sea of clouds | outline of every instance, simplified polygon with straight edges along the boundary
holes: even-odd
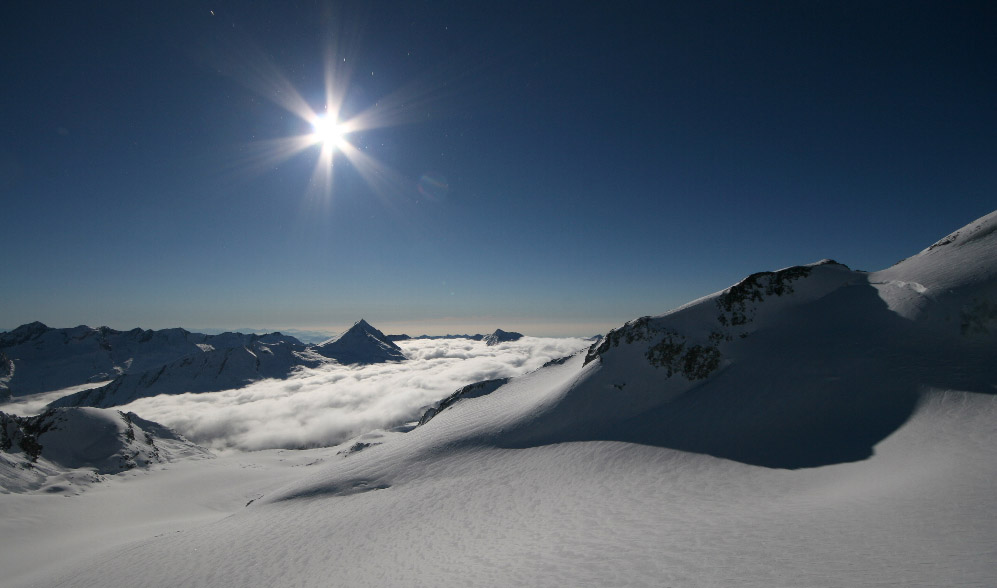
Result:
[[[535,370],[550,360],[570,355],[589,346],[592,342],[578,338],[547,338],[525,337],[517,341],[490,346],[482,342],[467,339],[398,341],[408,360],[403,362],[355,366],[328,364],[312,369],[303,369],[284,380],[263,380],[243,388],[211,393],[165,395],[140,399],[119,409],[172,427],[196,443],[217,450],[235,449],[248,451],[276,448],[308,448],[334,445],[371,430],[396,426],[419,418],[423,410],[463,386],[483,380],[515,376]]]

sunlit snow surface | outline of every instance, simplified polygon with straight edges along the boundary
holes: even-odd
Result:
[[[748,307],[752,319],[719,344],[723,360],[709,376],[692,381],[666,378],[642,361],[648,341],[622,341],[585,365],[584,354],[514,379],[489,394],[457,402],[410,432],[376,430],[326,450],[232,453],[211,461],[178,461],[167,470],[119,476],[78,496],[0,495],[0,565],[6,586],[220,586],[992,586],[997,572],[997,504],[992,485],[997,476],[997,381],[994,270],[997,266],[996,213],[969,225],[953,239],[884,271],[868,274],[829,264],[818,265],[792,292]],[[649,325],[681,331],[693,342],[716,321],[716,295],[648,321]],[[756,465],[767,460],[799,470]],[[786,440],[800,446],[783,451]]]

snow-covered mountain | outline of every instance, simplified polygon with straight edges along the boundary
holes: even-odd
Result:
[[[326,361],[299,344],[277,340],[267,343],[261,338],[247,345],[208,350],[185,356],[170,363],[141,373],[129,373],[118,377],[106,385],[77,392],[63,397],[51,403],[52,407],[78,406],[109,407],[127,404],[139,398],[166,394],[199,393],[241,388],[253,382],[267,378],[285,379],[298,367],[314,367]]]
[[[248,346],[258,342],[266,344],[279,342],[302,345],[297,339],[277,333],[263,335],[232,333],[206,335],[179,329],[118,331],[107,327],[93,328],[83,325],[72,328],[51,328],[39,322],[34,322],[0,335],[0,353],[9,360],[6,368],[0,356],[0,392],[5,387],[13,397],[60,389],[84,383],[111,380],[126,373],[140,373],[169,364],[185,356],[194,356],[215,350]]]
[[[284,379],[301,367],[315,367],[332,359],[344,364],[357,363],[365,364],[405,360],[401,349],[363,319],[346,332],[319,345],[305,346],[292,337],[286,337],[278,333],[263,335],[228,333],[216,335],[199,335],[180,330],[186,340],[207,341],[194,344],[192,351],[170,362],[141,371],[132,368],[107,384],[73,393],[51,402],[51,407],[86,406],[107,408],[127,404],[139,398],[166,394],[199,393],[241,388],[253,382],[268,378]],[[50,365],[57,361],[58,353],[49,349],[45,357]],[[132,362],[141,360],[141,365],[148,365],[151,360],[138,354]],[[67,355],[71,359],[78,358],[80,353]],[[32,365],[44,363],[36,360]]]
[[[49,486],[48,491],[59,492],[69,485],[82,486],[101,480],[102,476],[180,459],[211,457],[209,452],[191,443],[174,431],[156,423],[145,420],[132,413],[92,408],[58,408],[33,417],[18,417],[0,412],[0,492],[23,492]]]
[[[754,274],[734,286],[660,316],[639,318],[610,333],[587,353],[577,380],[526,422],[505,426],[500,444],[513,447],[601,439],[644,444],[696,452],[771,467],[809,467],[865,459],[914,414],[927,389],[947,389],[994,393],[997,359],[997,216],[994,212],[889,269],[872,273],[855,271],[831,261]]]
[[[339,335],[310,348],[322,356],[334,359],[343,364],[351,364],[356,363],[365,364],[378,363],[390,361],[402,361],[406,359],[400,347],[390,340],[380,331],[361,319],[349,329]]]
[[[367,433],[314,460],[311,467],[287,470],[287,484],[219,514],[216,520],[98,550],[80,540],[88,555],[73,566],[24,571],[9,579],[12,586],[50,585],[103,587],[192,585],[493,586],[886,586],[988,586],[997,575],[996,551],[997,407],[997,211],[887,270],[865,274],[831,260],[751,275],[736,285],[659,316],[639,318],[610,332],[586,352],[519,377],[463,388],[440,403],[421,427]],[[24,532],[37,523],[0,518],[0,531]],[[175,488],[199,478],[190,462],[180,465]],[[34,505],[42,520],[56,520],[58,506]],[[20,564],[0,552],[0,564]],[[253,456],[239,455],[240,468]]]
[[[523,337],[522,333],[514,332],[507,332],[501,329],[496,329],[494,332],[488,335],[483,338],[487,345],[492,346],[504,342],[516,341]]]

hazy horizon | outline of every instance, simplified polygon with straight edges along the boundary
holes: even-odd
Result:
[[[348,324],[321,326],[247,326],[201,326],[186,324],[152,325],[142,324],[127,326],[111,324],[93,324],[82,322],[59,324],[37,320],[51,328],[70,328],[85,326],[93,328],[106,327],[120,331],[127,331],[136,328],[158,330],[172,328],[182,328],[190,332],[209,334],[218,334],[226,332],[256,333],[260,334],[278,332],[294,335],[300,333],[315,337],[331,337],[346,331],[357,321],[363,319],[387,335],[429,336],[490,334],[497,329],[518,332],[531,337],[566,338],[579,337],[586,338],[603,334],[625,323],[556,323],[532,322],[520,320],[509,320],[502,322],[497,320],[461,321],[450,320],[430,321],[380,321],[367,317],[360,317]],[[18,325],[0,327],[0,332],[8,332],[36,320]]]

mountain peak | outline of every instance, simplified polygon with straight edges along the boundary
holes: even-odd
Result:
[[[361,318],[349,329],[341,334],[313,347],[316,352],[323,356],[335,359],[341,363],[359,363],[363,364],[378,363],[389,361],[403,361],[405,357],[400,348],[383,333]]]
[[[34,338],[51,329],[48,326],[38,321],[34,321],[20,326],[9,332],[0,334],[0,347],[9,347],[17,345]]]
[[[507,332],[501,329],[496,329],[492,334],[488,335],[483,338],[487,345],[492,346],[502,342],[516,341],[523,337],[522,333],[514,332]]]

